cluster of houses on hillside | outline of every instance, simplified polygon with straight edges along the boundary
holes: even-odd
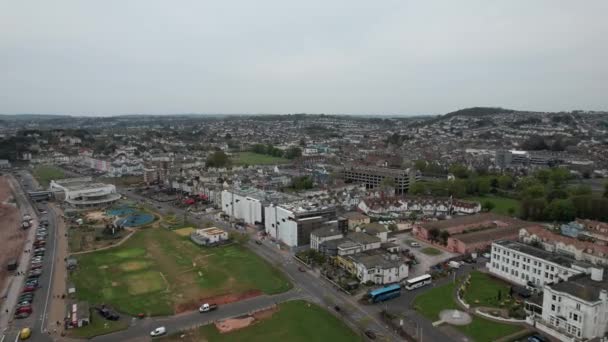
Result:
[[[418,214],[428,216],[467,215],[479,213],[482,208],[479,202],[447,198],[411,197],[373,197],[363,199],[358,205],[358,209],[367,215],[374,217],[384,217],[388,216],[397,217],[405,217],[414,214]]]

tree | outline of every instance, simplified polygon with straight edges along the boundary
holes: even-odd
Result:
[[[507,209],[509,215],[512,216],[515,214],[516,209],[513,207],[509,207],[508,210]]]
[[[302,147],[305,147],[306,145],[306,140],[303,138],[302,137],[299,141],[299,145]]]
[[[592,194],[592,190],[590,186],[582,184],[579,184],[579,185],[572,187],[569,188],[568,191],[570,195],[575,196],[590,195]]]
[[[452,164],[449,168],[449,172],[453,174],[454,174],[455,177],[460,178],[468,178],[469,174],[469,170],[464,165],[460,164]]]
[[[495,204],[491,201],[485,201],[482,206],[482,208],[483,210],[488,212],[495,208]]]
[[[484,195],[490,192],[491,188],[491,180],[487,177],[479,177],[476,182],[477,188],[477,193],[481,195]]]
[[[544,212],[546,205],[545,199],[531,198],[527,198],[521,201],[521,208],[520,212],[521,218],[525,219],[538,220],[544,220]]]
[[[313,180],[309,177],[311,176],[300,176],[302,177],[297,177],[293,178],[290,187],[295,190],[299,190],[312,189],[314,185]]]
[[[444,245],[447,245],[447,241],[450,236],[450,233],[448,231],[444,230],[440,232],[439,236],[441,240]]]
[[[287,149],[285,153],[285,157],[288,159],[294,159],[300,157],[302,154],[302,150],[298,147],[295,146],[288,149]]]
[[[227,140],[233,139],[232,138],[232,137],[230,133],[226,133],[225,138]]]
[[[530,198],[532,199],[541,198],[545,196],[545,190],[544,186],[540,185],[535,185],[523,190],[521,194],[522,198]]]
[[[393,232],[397,231],[398,227],[396,224],[392,223],[393,224],[389,224],[387,228],[388,228],[389,231]]]
[[[567,222],[571,221],[575,218],[576,214],[576,210],[572,201],[568,199],[557,199],[552,202],[545,208],[544,213],[546,218],[553,221],[563,222]]]
[[[605,182],[604,187],[604,192],[603,196],[607,198],[608,198],[608,182]]]
[[[497,300],[500,301],[502,300],[502,294],[500,289],[499,288],[497,295]]]
[[[414,163],[414,168],[419,171],[424,172],[427,166],[427,162],[424,160],[416,160]]]
[[[427,187],[426,187],[425,183],[421,182],[415,182],[411,185],[410,186],[408,192],[413,195],[426,195],[427,191]]]
[[[552,183],[554,187],[560,187],[571,177],[570,173],[567,169],[563,168],[556,168],[551,170],[550,176],[550,180]]]
[[[432,241],[438,241],[440,235],[440,231],[436,228],[434,228],[429,231],[429,240]]]
[[[547,169],[539,169],[541,170],[537,170],[534,174],[534,177],[539,180],[542,184],[546,184],[548,183],[551,176],[551,171]]]
[[[534,136],[530,136],[527,140],[522,143],[522,149],[527,150],[544,150],[548,149],[548,147],[543,137],[536,135],[532,135]]]
[[[217,167],[217,168],[229,166],[230,164],[230,160],[228,156],[222,151],[217,151],[213,153],[207,158],[206,166],[211,167]]]
[[[502,175],[498,177],[497,182],[498,182],[498,186],[500,189],[507,190],[511,189],[513,186],[514,181],[512,176],[510,175]]]
[[[466,193],[466,183],[464,180],[460,179],[456,179],[456,180],[448,182],[448,189],[449,195],[456,197],[464,197]]]

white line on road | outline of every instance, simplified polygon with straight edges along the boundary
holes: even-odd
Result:
[[[48,304],[50,297],[51,291],[51,287],[53,283],[53,273],[55,261],[56,252],[57,244],[57,233],[59,225],[57,223],[58,217],[57,219],[56,213],[54,209],[49,207],[53,212],[53,219],[55,227],[54,228],[54,240],[52,257],[50,274],[48,287],[47,290],[47,295],[45,303],[44,310],[42,317],[41,328],[41,333],[45,333],[45,319],[47,311]]]

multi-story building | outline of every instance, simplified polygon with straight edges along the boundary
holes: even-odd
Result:
[[[272,203],[280,203],[294,201],[298,197],[271,191],[265,191],[254,188],[244,188],[242,189],[233,189],[221,191],[221,208],[224,213],[236,219],[243,220],[244,223],[252,225],[257,224],[262,224],[265,222],[264,217],[265,212],[264,207]]]
[[[351,182],[365,184],[366,188],[371,189],[379,187],[383,180],[387,178],[392,180],[394,184],[395,194],[404,194],[408,191],[409,185],[420,179],[420,175],[415,170],[405,169],[397,169],[358,165],[346,165],[342,171],[342,175],[345,180]]]
[[[347,257],[352,263],[354,274],[361,283],[387,284],[399,282],[407,278],[409,271],[407,264],[399,258],[392,258],[393,256],[389,254],[376,252],[374,253],[363,253],[352,255]]]
[[[491,254],[491,258],[487,265],[489,272],[516,284],[540,289],[546,284],[567,280],[572,276],[590,271],[591,265],[587,263],[579,262],[567,256],[551,252],[515,241],[500,240],[492,243]]]
[[[74,178],[58,180],[52,180],[50,184],[50,190],[56,193],[63,193],[64,200],[69,206],[81,208],[107,206],[119,200],[122,196],[116,192],[115,186],[111,184],[97,183],[93,182],[91,177],[84,177],[80,178]]]
[[[532,317],[536,328],[563,341],[581,341],[605,337],[608,332],[608,279],[604,274],[604,270],[600,268],[592,268],[590,275],[584,274],[573,276],[567,281],[544,285],[542,308],[542,314]]]
[[[372,222],[370,217],[358,212],[347,212],[342,215],[342,217],[346,218],[348,221],[348,229],[353,230],[358,226]]]
[[[293,247],[308,245],[310,241],[311,232],[321,227],[326,223],[337,219],[335,207],[323,206],[310,206],[304,203],[296,202],[293,203],[276,205],[272,203],[264,208],[264,224],[266,233],[270,236],[284,243],[288,246]]]

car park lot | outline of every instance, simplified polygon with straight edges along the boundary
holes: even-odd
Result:
[[[395,235],[396,239],[396,243],[400,245],[402,250],[408,249],[416,258],[419,263],[410,269],[409,278],[411,278],[428,273],[430,268],[434,265],[438,264],[457,256],[457,254],[451,253],[413,237],[410,233],[408,233]],[[435,255],[430,255],[423,252],[427,248],[433,248],[441,251],[441,254]]]

